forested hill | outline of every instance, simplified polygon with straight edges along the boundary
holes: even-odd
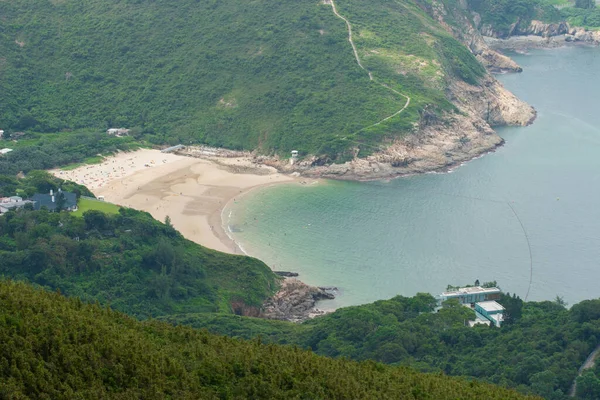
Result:
[[[346,360],[329,359],[299,348],[262,344],[258,341],[242,341],[213,335],[202,331],[155,322],[143,323],[107,308],[83,303],[77,298],[67,299],[58,294],[37,290],[23,283],[0,280],[0,398],[98,399],[102,398],[187,399],[290,399],[294,398],[331,399],[520,399],[527,398],[515,392],[479,382],[447,377],[439,374],[421,374],[406,368],[394,368],[371,362],[358,363]]]
[[[213,145],[287,154],[294,148],[302,154],[324,154],[345,158],[356,143],[375,144],[413,132],[425,108],[429,116],[455,110],[444,94],[451,79],[476,83],[485,72],[469,51],[424,11],[425,6],[412,0],[380,1],[336,0],[337,11],[352,24],[358,54],[365,69],[358,64],[349,41],[345,20],[335,15],[331,3],[319,1],[259,0],[253,2],[230,0],[154,0],[13,0],[0,2],[0,128],[10,134],[18,131],[49,132],[82,128],[104,129],[123,126],[156,143],[201,142]],[[376,124],[403,109],[410,97],[410,104],[397,116]]]
[[[227,254],[211,250],[185,239],[168,223],[157,222],[147,213],[113,206],[114,214],[90,209],[81,215],[66,212],[58,213],[22,209],[5,213],[0,218],[0,276],[17,279],[23,279],[89,302],[97,302],[140,318],[147,318],[185,312],[258,313],[259,308],[279,287],[278,279],[266,264],[254,258]],[[44,172],[31,172],[26,178],[18,179],[0,176],[0,197],[19,194],[25,197],[61,188],[66,191],[91,195],[85,187],[55,178]]]
[[[562,301],[524,302],[514,295],[505,295],[499,300],[507,309],[506,320],[500,329],[485,326],[467,327],[464,322],[475,317],[473,311],[450,301],[438,312],[433,312],[437,302],[430,294],[418,294],[411,298],[401,296],[368,304],[340,309],[331,314],[298,324],[221,315],[202,315],[194,314],[166,317],[168,321],[208,329],[212,332],[248,339],[260,336],[264,342],[292,344],[309,348],[321,355],[359,360],[371,360],[398,365],[407,365],[423,371],[470,377],[519,390],[524,393],[539,395],[551,400],[565,400],[580,367],[589,355],[600,343],[600,300],[586,300],[567,309]],[[600,399],[600,365],[595,368],[578,379],[577,399]]]

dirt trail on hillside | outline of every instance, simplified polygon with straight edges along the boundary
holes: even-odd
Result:
[[[389,116],[371,125],[361,129],[361,131],[378,125],[400,114],[409,106],[411,99],[409,96],[405,95],[394,89],[385,84],[376,81],[373,76],[371,72],[364,67],[361,61],[358,53],[357,48],[353,40],[352,33],[352,26],[348,19],[341,15],[337,10],[334,0],[324,0],[324,4],[332,5],[331,6],[334,14],[345,22],[348,29],[348,39],[352,47],[355,58],[359,67],[367,72],[370,80],[374,81],[383,87],[395,93],[396,94],[406,98],[406,102],[402,108],[396,112]]]
[[[595,365],[595,360],[597,356],[600,351],[600,345],[598,345],[590,354],[580,368],[577,376],[573,382],[568,394],[570,397],[574,397],[576,393],[576,386],[577,388],[576,381],[577,377],[581,376],[584,370],[591,368]]]

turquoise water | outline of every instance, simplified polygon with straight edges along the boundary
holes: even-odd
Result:
[[[506,145],[496,152],[472,161],[450,173],[421,175],[384,182],[354,183],[329,181],[313,185],[281,185],[255,191],[232,205],[227,213],[234,237],[248,253],[262,259],[275,269],[299,272],[302,280],[310,284],[336,286],[340,289],[338,299],[322,304],[323,309],[365,303],[401,294],[409,296],[419,292],[439,293],[448,285],[496,280],[504,290],[532,300],[552,299],[558,294],[570,303],[600,296],[600,104],[598,95],[600,91],[600,48],[572,47],[555,50],[539,50],[527,55],[513,55],[525,72],[498,77],[507,87],[538,110],[538,118],[532,126],[500,129],[499,134],[506,139]],[[529,248],[524,232],[509,204],[513,207],[529,236],[533,265],[531,270]]]

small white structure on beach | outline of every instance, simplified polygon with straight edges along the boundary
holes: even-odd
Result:
[[[298,151],[296,150],[292,150],[291,153],[290,164],[293,165],[297,159],[298,155]]]
[[[107,130],[107,134],[110,135],[118,137],[127,136],[129,132],[129,129],[123,128],[111,128]]]

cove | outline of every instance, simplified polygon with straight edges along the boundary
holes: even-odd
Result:
[[[392,180],[363,183],[328,181],[314,185],[279,185],[255,191],[230,205],[223,215],[233,237],[247,253],[263,260],[274,269],[298,272],[301,280],[312,285],[335,286],[340,289],[337,299],[321,304],[325,309],[366,303],[399,295],[411,296],[418,292],[440,293],[448,285],[496,280],[503,290],[531,300],[551,300],[560,294],[570,304],[599,296],[600,259],[600,77],[597,73],[600,63],[600,49],[588,47],[567,47],[511,55],[524,69],[523,73],[503,75],[499,78],[507,88],[537,109],[539,118],[529,127],[497,129],[507,143],[495,152],[474,160],[449,173],[420,175]]]

